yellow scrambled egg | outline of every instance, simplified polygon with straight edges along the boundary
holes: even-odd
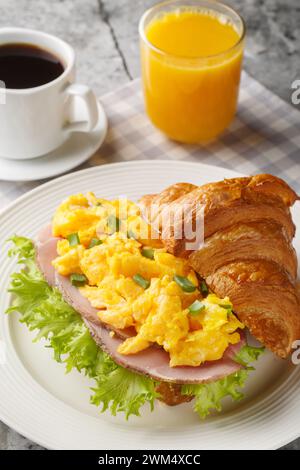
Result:
[[[166,252],[158,238],[151,232],[151,228],[141,217],[140,211],[137,205],[124,199],[112,201],[97,199],[93,193],[72,195],[57,208],[53,220],[53,235],[62,238],[58,243],[58,256],[53,263],[55,268],[61,275],[68,276],[77,275],[81,285],[77,285],[81,292],[99,312],[99,318],[107,324],[119,329],[134,327],[137,335],[124,341],[119,348],[119,352],[124,355],[137,353],[155,343],[162,347],[170,354],[170,366],[197,366],[204,362],[220,359],[228,345],[237,343],[241,338],[236,329],[244,327],[231,311],[232,304],[228,298],[221,299],[213,294],[202,297],[197,276],[185,259],[178,258]],[[184,283],[188,283],[188,293],[177,276]]]

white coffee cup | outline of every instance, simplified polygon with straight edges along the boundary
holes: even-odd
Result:
[[[64,41],[54,36],[39,31],[20,28],[9,27],[0,29],[0,45],[11,43],[19,43],[35,45],[50,52],[60,59],[64,67],[64,72],[54,80],[43,85],[32,88],[18,89],[11,89],[0,86],[0,158],[15,159],[28,159],[42,156],[54,150],[66,141],[72,132],[90,132],[98,122],[98,111],[97,100],[91,89],[85,85],[75,83],[75,53],[71,46]],[[76,97],[84,101],[86,109],[86,121],[74,121],[72,114],[73,104]]]

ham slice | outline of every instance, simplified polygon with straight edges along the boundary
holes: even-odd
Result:
[[[42,243],[38,242],[36,245],[36,260],[39,268],[44,276],[45,279],[50,286],[53,287],[55,286],[55,270],[52,265],[52,261],[57,255],[57,244],[58,238],[50,238]]]
[[[39,268],[43,274],[46,281],[52,288],[55,284],[55,270],[51,263],[53,259],[57,256],[57,244],[58,238],[53,237],[51,224],[46,224],[39,232],[37,236],[36,247],[36,261]]]
[[[37,238],[37,242],[38,244],[42,244],[51,239],[52,238],[54,238],[52,234],[52,225],[50,224],[46,224],[39,232]]]
[[[146,375],[156,380],[180,384],[195,384],[212,382],[223,378],[240,370],[242,366],[233,360],[235,355],[241,348],[246,343],[244,333],[240,330],[241,338],[240,343],[228,347],[221,360],[207,362],[198,367],[185,366],[173,367],[169,367],[169,354],[164,350],[156,346],[152,346],[134,355],[122,355],[116,351],[123,340],[115,336],[111,336],[110,332],[106,329],[89,321],[84,320],[92,336],[96,342],[115,362],[121,366],[135,371],[141,374]]]
[[[57,287],[66,302],[74,308],[81,316],[97,325],[101,325],[102,324],[98,316],[98,310],[91,305],[88,299],[81,294],[78,288],[72,285],[69,278],[58,274],[53,267],[52,262],[57,256],[57,243],[59,239],[51,237],[51,229],[44,227],[38,235],[38,241],[36,245],[36,254],[37,263],[46,280],[50,286]],[[123,330],[115,329],[108,325],[103,325],[107,328],[114,331],[119,337],[125,339],[136,334],[134,328],[128,328]]]

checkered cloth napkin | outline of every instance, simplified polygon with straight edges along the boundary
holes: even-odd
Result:
[[[105,163],[143,159],[164,159],[196,161],[233,169],[244,174],[251,174],[267,172],[282,177],[297,190],[300,191],[300,112],[280,99],[247,74],[243,72],[240,94],[238,112],[234,121],[228,130],[216,141],[205,146],[183,145],[168,140],[164,135],[154,128],[144,113],[140,81],[136,80],[121,88],[102,97],[101,101],[105,108],[109,121],[109,130],[105,143],[89,161],[80,167],[80,169]],[[0,181],[0,209],[20,195],[42,183],[41,181],[29,183],[13,183]]]

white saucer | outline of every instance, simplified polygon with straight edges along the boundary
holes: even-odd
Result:
[[[55,176],[66,172],[76,167],[84,162],[91,157],[104,141],[107,131],[107,120],[105,112],[101,104],[98,101],[99,119],[95,129],[89,133],[78,132],[72,133],[67,141],[61,146],[55,150],[41,157],[27,160],[9,160],[4,158],[0,158],[0,179],[8,181],[30,181],[43,179]],[[79,101],[74,114],[85,120],[84,111]]]

